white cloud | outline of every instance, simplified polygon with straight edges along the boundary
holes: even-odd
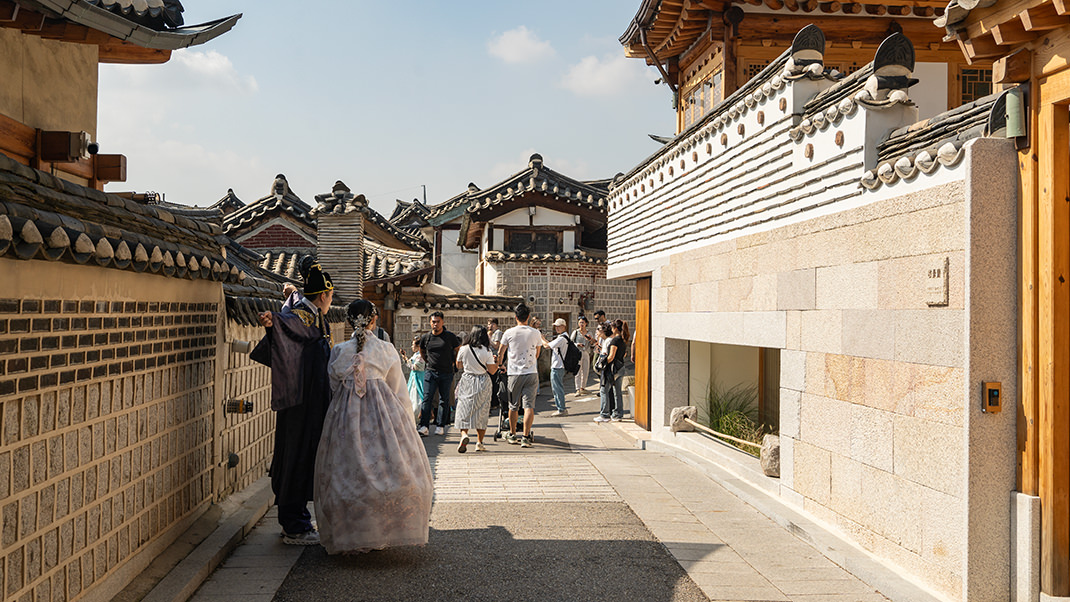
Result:
[[[487,50],[491,55],[511,64],[520,63],[533,63],[555,55],[555,51],[551,44],[547,41],[540,40],[537,35],[529,30],[524,26],[520,26],[493,38],[487,42]]]
[[[190,78],[198,83],[214,87],[223,87],[237,92],[254,93],[258,91],[258,85],[256,79],[252,75],[244,76],[240,75],[228,57],[213,50],[203,52],[186,50],[173,53],[172,60],[175,64],[182,67]]]
[[[602,57],[588,56],[569,68],[560,81],[561,86],[580,96],[607,96],[620,93],[632,87],[653,79],[652,71],[639,59],[630,59],[619,53],[613,53]]]

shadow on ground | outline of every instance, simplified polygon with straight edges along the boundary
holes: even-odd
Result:
[[[594,601],[695,602],[708,600],[705,595],[624,503],[511,503],[507,504],[443,503],[434,506],[429,545],[419,548],[401,548],[351,556],[328,556],[321,547],[307,549],[274,598],[279,602],[312,600],[421,601]]]

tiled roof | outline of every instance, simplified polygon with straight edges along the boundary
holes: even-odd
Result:
[[[579,250],[569,253],[550,253],[546,254],[524,253],[511,253],[493,249],[485,254],[485,260],[493,262],[515,262],[519,261],[534,262],[574,262],[600,264],[606,264],[607,260],[604,252],[600,254]]]
[[[143,48],[162,50],[174,50],[203,44],[232,29],[242,15],[238,14],[200,24],[187,26],[182,25],[181,4],[176,0],[19,0],[19,4],[53,18],[66,20],[72,23],[96,30]]]
[[[963,147],[970,139],[992,135],[990,124],[1005,121],[1005,108],[1001,98],[1006,92],[990,95],[933,117],[893,131],[888,138],[878,146],[878,162],[877,167],[864,173],[861,184],[871,190],[898,180],[912,178],[920,172],[930,173],[942,165],[951,166],[958,164],[964,154]]]
[[[157,207],[145,205],[61,180],[49,174],[22,165],[0,153],[0,256],[21,260],[37,259],[82,264],[92,263],[102,267],[154,273],[170,277],[238,282],[245,277],[237,267],[228,263],[221,252],[225,240],[217,225],[188,218]]]
[[[182,3],[178,0],[85,0],[90,4],[123,16],[129,20],[151,28],[157,30],[180,27],[184,24]]]
[[[212,209],[220,211],[224,215],[237,211],[245,207],[246,203],[236,196],[233,189],[228,189],[227,194],[219,200],[208,207],[208,209]]]
[[[400,229],[379,213],[370,207],[364,194],[355,195],[342,181],[337,181],[331,193],[316,195],[317,206],[312,212],[313,216],[332,213],[336,214],[349,213],[356,211],[363,213],[366,219],[393,236],[403,243],[415,248],[430,251],[430,243],[423,236]]]
[[[530,157],[528,167],[489,188],[481,190],[470,190],[466,195],[468,205],[466,212],[470,214],[476,214],[487,208],[507,202],[528,192],[536,191],[578,206],[582,206],[598,211],[605,211],[608,187],[601,185],[608,180],[595,180],[593,184],[579,181],[544,167],[541,155],[535,154]]]
[[[364,257],[365,267],[364,274],[365,282],[390,278],[403,278],[415,272],[432,266],[427,253],[423,251],[408,251],[385,246],[367,237],[364,242]]]
[[[307,204],[288,190],[284,194],[278,195],[274,194],[266,196],[227,215],[223,219],[223,229],[224,233],[230,234],[236,230],[246,227],[267,214],[276,211],[284,212],[296,218],[310,228],[315,229],[315,222],[311,213],[312,209]]]
[[[428,207],[417,199],[415,199],[411,202],[405,202],[397,199],[395,208],[389,219],[392,223],[400,225],[405,223],[414,217],[422,219],[426,217],[431,211]]]
[[[523,297],[471,295],[465,294],[439,295],[427,293],[421,293],[417,295],[403,295],[399,302],[399,306],[403,308],[422,308],[430,310],[452,310],[489,311],[511,311],[519,303],[523,301]]]

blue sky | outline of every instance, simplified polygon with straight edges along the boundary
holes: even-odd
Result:
[[[104,152],[120,152],[128,156],[128,181],[109,185],[106,190],[160,191],[172,202],[203,206],[219,200],[230,187],[247,203],[267,194],[275,173],[285,173],[292,189],[309,203],[339,180],[371,199],[373,208],[389,213],[396,198],[412,200],[426,184],[428,203],[436,203],[462,192],[471,180],[483,188],[525,167],[533,151],[542,154],[548,167],[580,179],[604,178],[627,171],[658,147],[646,134],[673,134],[674,117],[668,87],[653,85],[658,72],[637,59],[625,59],[618,41],[639,5],[639,0],[588,0],[527,2],[414,0],[410,2],[234,0],[186,0],[185,23],[194,24],[240,12],[245,14],[232,31],[195,49],[175,52],[168,64],[151,66],[100,65],[98,139]]]

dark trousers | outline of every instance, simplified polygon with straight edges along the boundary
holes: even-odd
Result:
[[[438,395],[438,404],[435,421],[437,426],[446,427],[451,423],[451,408],[450,404],[452,383],[453,383],[454,373],[441,373],[428,369],[424,376],[424,389],[420,416],[419,427],[429,426],[436,391]]]
[[[307,532],[312,530],[311,515],[307,507],[307,503],[301,503],[297,504],[278,504],[278,521],[284,532],[288,534],[295,535]]]

